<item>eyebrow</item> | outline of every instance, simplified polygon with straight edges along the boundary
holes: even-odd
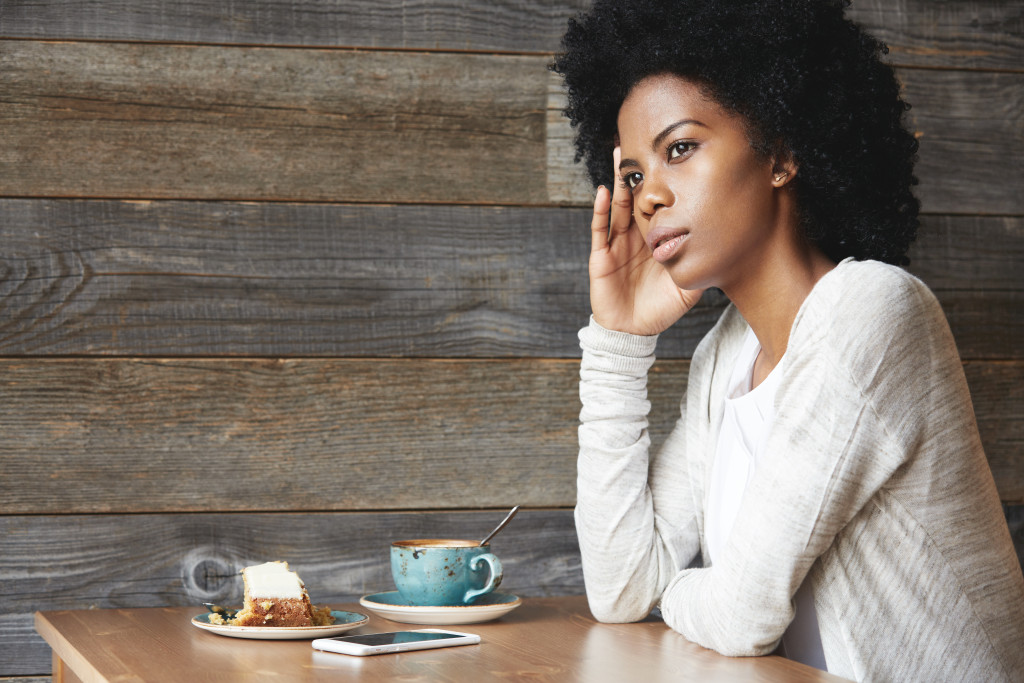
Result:
[[[675,130],[685,125],[694,125],[706,127],[703,123],[694,119],[682,119],[667,126],[659,133],[655,137],[652,142],[652,148],[658,148],[667,136],[668,137]],[[633,159],[621,159],[619,166],[620,170],[625,167],[630,166],[636,166],[640,165]]]

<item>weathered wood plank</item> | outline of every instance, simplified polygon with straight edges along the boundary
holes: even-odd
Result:
[[[0,43],[0,121],[6,136],[0,151],[0,170],[7,195],[112,196],[149,199],[170,197],[510,203],[546,203],[545,152],[547,85],[546,58],[536,57],[394,52],[12,41]]]
[[[568,18],[589,4],[588,0],[292,0],[249,0],[228,5],[216,0],[191,0],[187,2],[167,2],[160,0],[7,0],[0,5],[0,37],[13,37],[172,42],[403,48],[497,52],[552,52],[557,50]]]
[[[890,47],[889,61],[895,64],[936,68],[1021,70],[1024,65],[1024,15],[1019,4],[1000,0],[959,0],[951,2],[936,2],[929,0],[854,0],[848,15],[866,27]]]
[[[535,361],[153,360],[32,360],[0,361],[0,434],[0,513],[39,514],[66,512],[152,512],[233,509],[249,511],[407,509],[527,505],[565,507],[575,504],[576,427],[579,419],[577,361]],[[986,451],[1004,502],[1024,503],[1024,435],[1018,415],[1024,413],[1024,362],[970,363],[965,366]],[[652,436],[658,444],[676,419],[688,366],[687,361],[659,361],[651,380]]]
[[[983,443],[1002,499],[1008,503],[1019,504],[1024,503],[1024,422],[1021,418],[1024,413],[1024,364],[1014,362],[994,363],[968,362],[964,366]]]
[[[0,354],[258,355],[263,356],[578,356],[577,330],[586,323],[590,311],[586,267],[589,242],[587,210],[464,206],[369,206],[0,200],[0,221],[4,226],[4,248],[0,253],[0,303],[6,312],[0,324]],[[720,313],[710,296],[706,304],[664,338],[663,354],[689,354]]]
[[[427,3],[402,0],[256,0],[228,5],[216,0],[192,0],[188,3],[153,0],[8,0],[0,5],[0,36],[5,37],[205,43],[330,46],[556,53],[568,18],[589,4],[586,0],[435,0]],[[849,14],[890,46],[890,61],[905,65],[981,69],[1020,69],[1024,61],[1024,17],[1016,4],[992,0],[935,3],[931,0],[855,0]]]
[[[32,613],[37,610],[194,605],[202,612],[201,602],[241,604],[242,585],[238,573],[243,566],[268,560],[286,560],[301,574],[315,604],[346,602],[377,591],[393,590],[388,555],[391,540],[431,537],[482,538],[507,511],[495,509],[444,513],[296,514],[111,515],[0,517],[0,673],[11,675],[49,672],[49,648],[32,630]],[[571,510],[523,510],[491,545],[502,560],[505,574],[502,590],[526,597],[583,593],[579,554]]]
[[[576,430],[578,422],[578,363],[573,361],[267,361],[0,360],[0,434],[0,513],[113,512],[239,510],[345,510],[574,505]],[[669,363],[655,375],[652,392],[667,392],[659,410],[662,434],[677,412],[687,365]]]
[[[457,206],[395,206],[45,200],[0,200],[0,224],[4,225],[4,248],[0,254],[0,352],[7,355],[74,354],[137,355],[577,357],[576,333],[589,316],[587,273],[588,209]],[[1024,285],[1024,218],[926,216],[910,267],[936,291],[947,312],[964,358],[1023,359],[1021,307]],[[725,300],[709,293],[698,307],[659,340],[659,357],[686,358],[717,318]]]
[[[1024,74],[905,69],[897,72],[904,86],[905,98],[913,106],[909,113],[909,124],[919,137],[920,146],[919,161],[915,168],[920,184],[916,190],[925,211],[933,213],[968,214],[1024,214],[1024,196],[1019,190],[1024,184],[1024,164],[1019,162],[1024,156]]]
[[[7,142],[0,150],[0,167],[7,195],[83,197],[314,200],[510,204],[582,203],[591,190],[565,183],[578,175],[570,154],[549,157],[548,137],[556,149],[564,149],[568,124],[551,117],[550,75],[543,57],[329,50],[9,41],[0,43],[0,86],[6,94],[0,112]],[[922,138],[919,193],[927,212],[1024,214],[1024,197],[1013,191],[1024,179],[1018,160],[1024,153],[1024,74],[902,69],[914,126]]]
[[[929,287],[943,296],[948,292],[963,291],[975,291],[980,293],[1024,291],[1024,270],[1019,265],[1024,262],[1024,217],[923,215],[917,241],[912,246],[909,253],[911,262],[908,270],[928,283]]]

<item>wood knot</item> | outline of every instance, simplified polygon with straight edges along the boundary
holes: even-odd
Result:
[[[183,586],[188,596],[199,602],[212,602],[238,599],[241,594],[241,578],[235,562],[220,556],[211,548],[196,548],[187,553],[181,564],[181,573]]]

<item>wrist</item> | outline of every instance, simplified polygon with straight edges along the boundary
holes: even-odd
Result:
[[[612,329],[604,326],[591,314],[588,326],[579,331],[580,344],[585,350],[603,352],[623,356],[642,358],[654,355],[659,334],[648,335],[636,334],[630,332]]]

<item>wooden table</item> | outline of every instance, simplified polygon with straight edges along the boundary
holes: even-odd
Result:
[[[693,644],[654,619],[632,624],[601,624],[593,621],[583,597],[525,598],[522,606],[495,622],[449,627],[481,635],[482,643],[476,645],[367,657],[357,657],[314,651],[308,641],[264,641],[229,638],[193,627],[189,620],[203,608],[189,607],[36,612],[35,628],[53,649],[53,683],[73,681],[253,681],[260,680],[299,681],[390,680],[413,681],[579,681],[592,682],[665,681],[786,681],[791,683],[845,680],[779,657],[727,658]],[[368,624],[348,634],[430,627],[400,624],[372,615]],[[358,604],[344,604],[333,608],[366,613]]]

